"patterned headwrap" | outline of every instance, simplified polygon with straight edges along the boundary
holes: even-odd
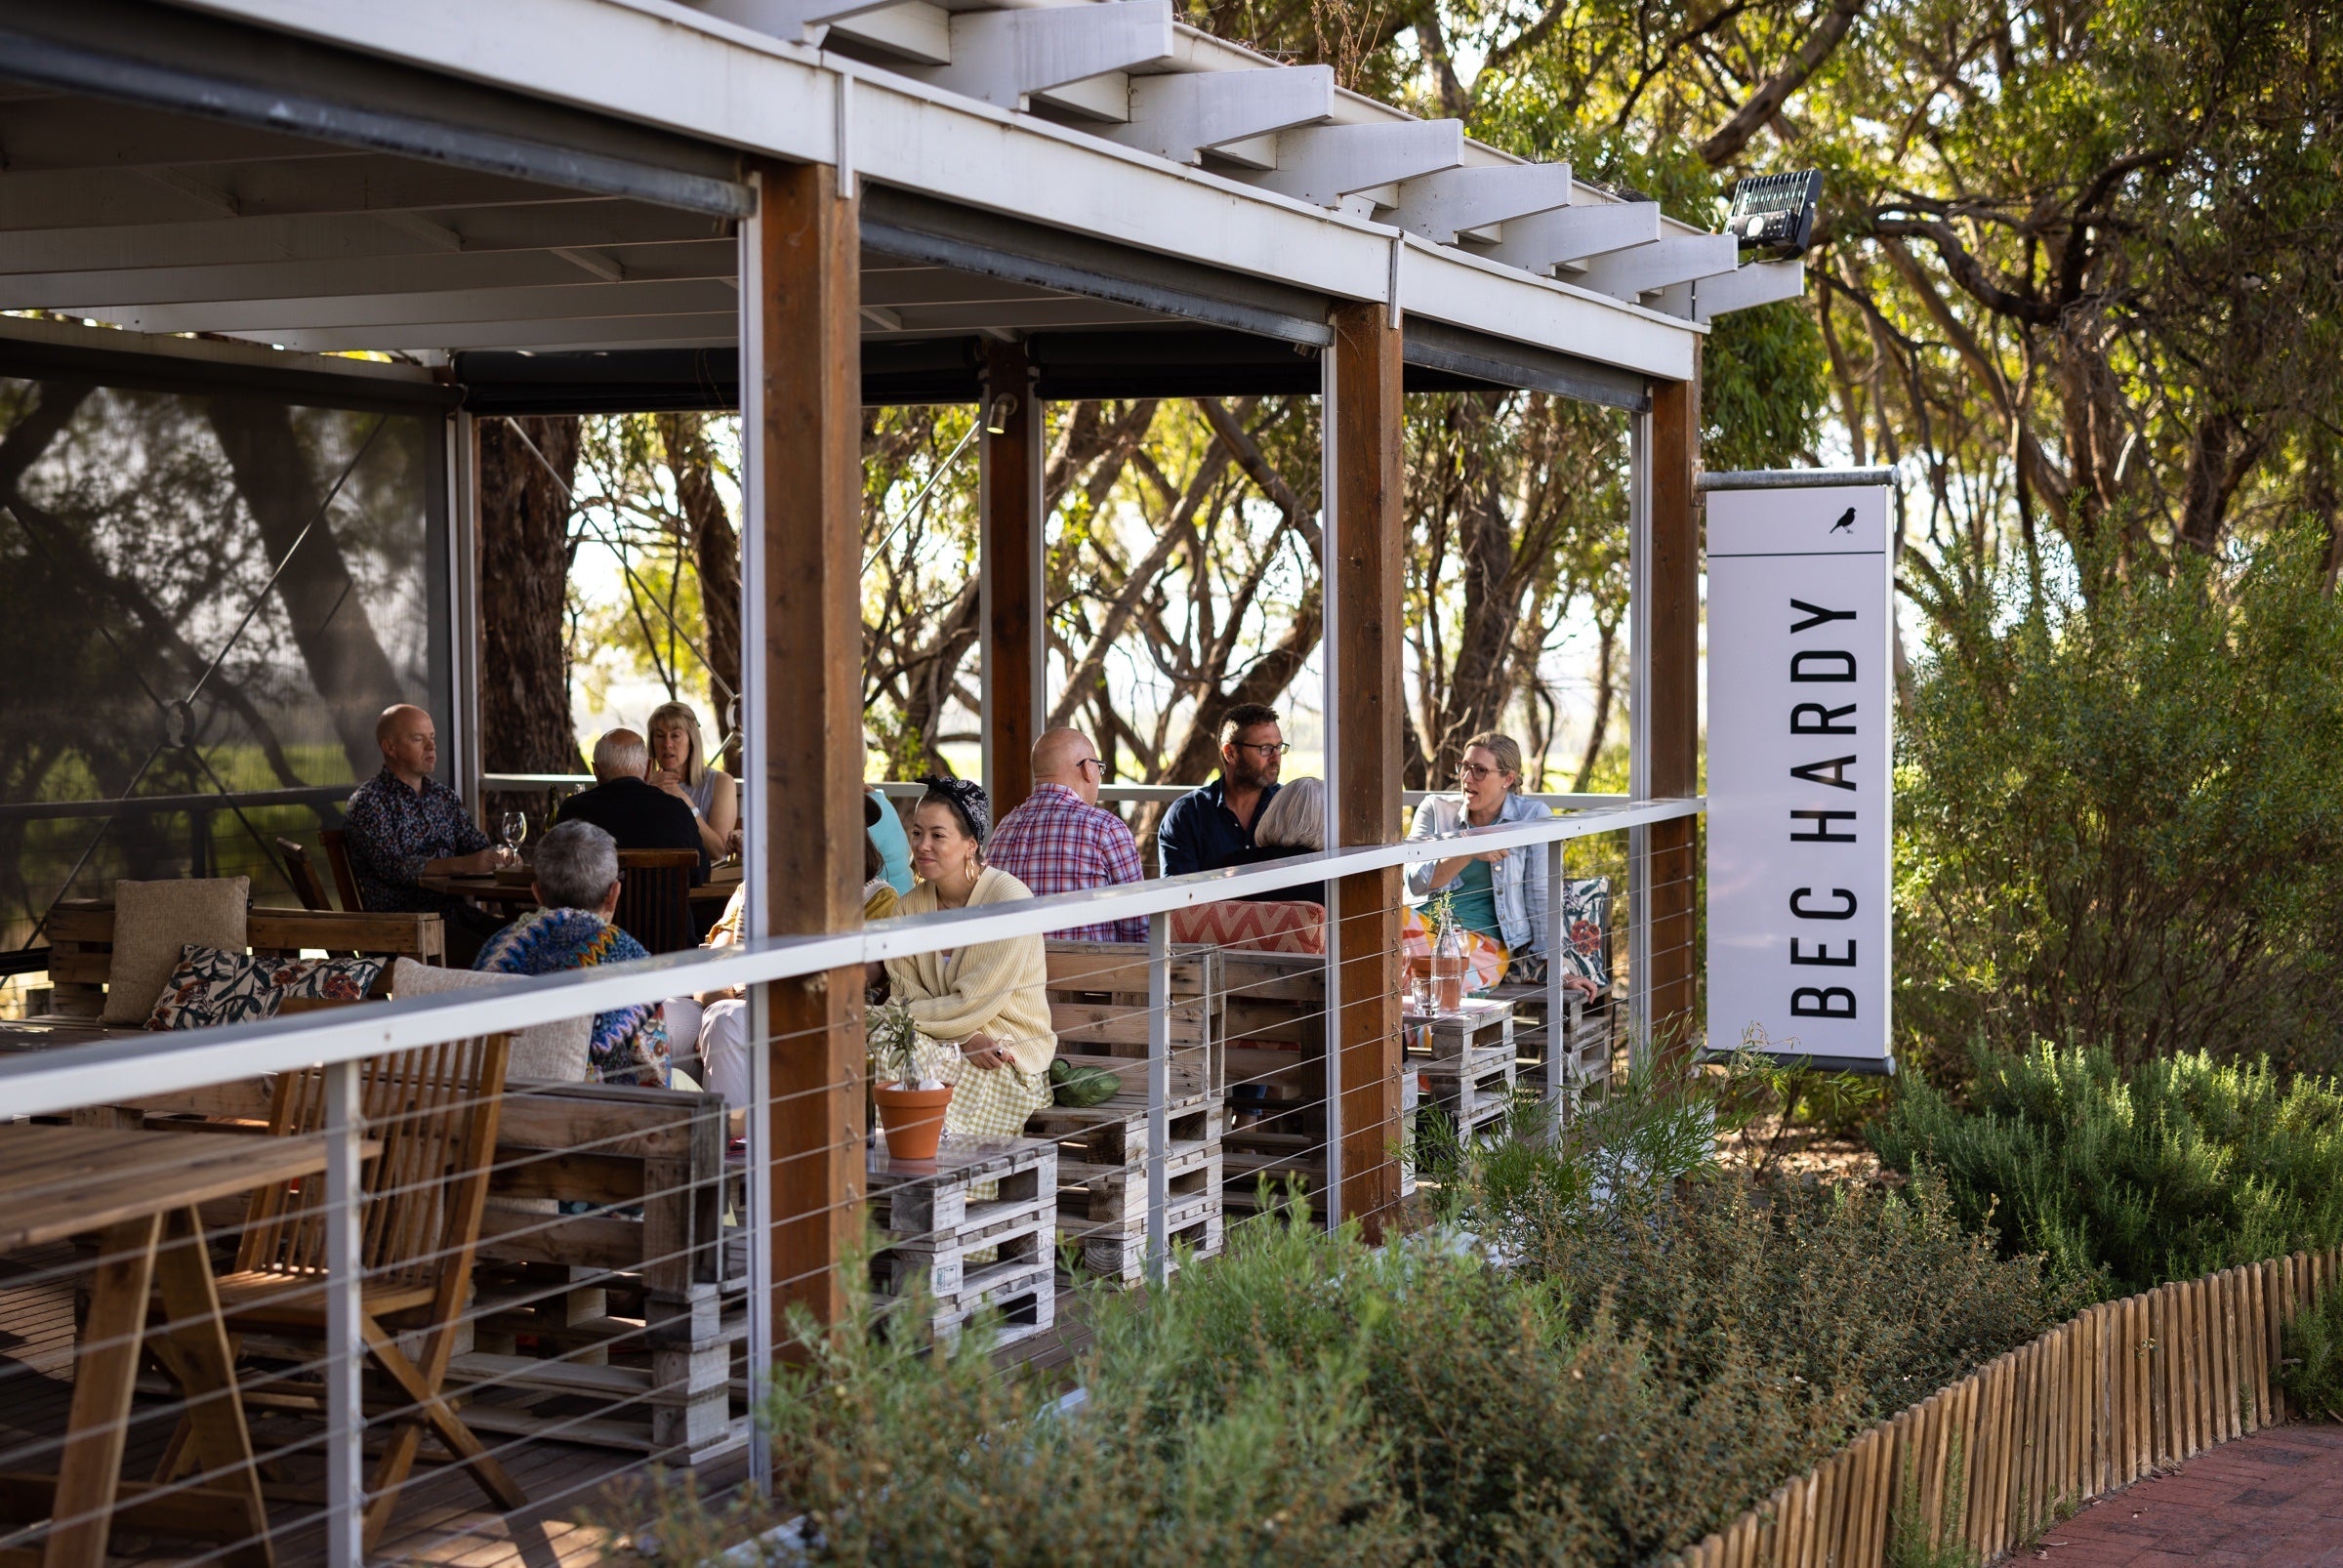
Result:
[[[969,834],[981,846],[991,831],[989,796],[981,786],[970,780],[930,775],[924,779],[925,792],[921,804],[936,800],[952,808]]]

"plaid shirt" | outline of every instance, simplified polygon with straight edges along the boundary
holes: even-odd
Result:
[[[1071,788],[1053,783],[1039,783],[1030,797],[1000,822],[985,848],[985,861],[1025,885],[1037,897],[1143,881],[1145,872],[1131,832],[1116,814],[1086,803]],[[1147,941],[1148,928],[1145,919],[1134,918],[1048,932],[1055,939],[1129,942]]]
[[[408,789],[387,765],[376,777],[358,788],[344,807],[351,870],[366,909],[377,911],[443,912],[460,900],[423,890],[416,884],[429,860],[473,853],[490,846],[488,836],[473,821],[460,796],[444,784],[427,776],[420,792]]]

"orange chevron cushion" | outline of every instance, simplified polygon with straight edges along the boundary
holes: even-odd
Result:
[[[1172,913],[1171,937],[1173,942],[1213,944],[1220,947],[1278,953],[1324,954],[1326,909],[1319,903],[1233,901],[1177,910]]]

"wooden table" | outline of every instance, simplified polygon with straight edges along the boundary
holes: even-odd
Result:
[[[516,910],[534,907],[539,903],[530,883],[505,880],[491,875],[428,875],[419,879],[418,886],[430,891],[473,899],[478,902]],[[689,889],[688,897],[694,906],[714,904],[720,908],[742,885],[742,869],[738,864],[715,868],[706,884]]]
[[[135,1528],[250,1542],[228,1555],[235,1561],[272,1564],[266,1511],[197,1205],[324,1171],[328,1154],[323,1136],[264,1138],[13,1124],[0,1128],[0,1253],[96,1233],[100,1248],[74,1376],[68,1424],[58,1475],[0,1474],[0,1507],[14,1514],[62,1520],[49,1534],[41,1560],[50,1568],[101,1568],[117,1506]],[[148,1500],[160,1488],[119,1479],[143,1341],[174,1374],[187,1400],[195,1457],[214,1481]],[[150,1294],[158,1285],[167,1327],[148,1333]]]

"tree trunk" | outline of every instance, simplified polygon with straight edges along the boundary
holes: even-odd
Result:
[[[274,588],[316,690],[327,705],[355,778],[371,778],[382,763],[374,729],[383,710],[402,699],[401,684],[376,635],[325,511],[327,496],[294,430],[287,405],[273,401],[223,397],[209,402],[208,419],[228,459],[237,488],[256,521],[276,575]]]
[[[741,768],[736,700],[741,679],[740,611],[741,598],[740,541],[716,485],[714,461],[706,439],[703,415],[660,415],[658,423],[667,461],[690,532],[689,542],[699,581],[706,627],[705,656],[710,667],[710,696],[717,731],[729,737],[720,764],[737,776]]]
[[[573,552],[568,526],[572,509],[569,490],[580,456],[580,432],[575,418],[531,417],[509,423],[499,417],[478,422],[481,656],[481,744],[486,772],[571,773],[582,772],[582,756],[571,719],[569,659],[566,633],[566,582]]]

